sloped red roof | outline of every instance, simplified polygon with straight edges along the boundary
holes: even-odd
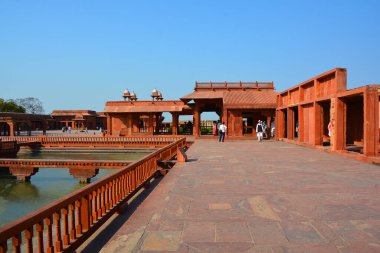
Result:
[[[222,99],[224,95],[223,96],[224,91],[195,91],[181,98],[182,101],[187,102],[194,99],[218,99],[218,98]]]
[[[223,104],[229,108],[276,108],[276,97],[277,93],[273,90],[237,90],[213,91],[207,90],[209,91],[195,91],[181,98],[185,102],[189,102],[190,100],[207,99],[223,99]]]
[[[248,105],[254,108],[276,108],[277,104],[276,103],[276,97],[277,93],[273,90],[269,90],[255,91],[251,90],[249,91],[226,91],[224,95],[223,102],[227,107],[239,107],[242,105]]]

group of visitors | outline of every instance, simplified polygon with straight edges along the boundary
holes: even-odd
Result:
[[[256,131],[258,139],[259,143],[260,142],[264,139],[262,138],[268,138],[267,129],[268,127],[265,121],[263,121],[259,120],[256,126]],[[274,121],[272,121],[270,127],[271,137],[273,138],[275,134],[275,126]]]
[[[226,130],[227,130],[227,127],[223,121],[222,124],[219,120],[216,122],[214,121],[213,123],[212,134],[215,136],[219,135],[219,142],[224,142]]]
[[[62,132],[66,133],[64,132],[66,132],[70,134],[71,132],[71,128],[72,130],[71,126],[66,127],[68,126],[63,126],[62,128]]]
[[[219,142],[224,142],[227,127],[223,121],[222,124],[219,120],[216,124],[216,122],[214,122],[212,131],[214,136],[219,135]],[[258,139],[259,143],[260,142],[264,139],[262,138],[268,138],[267,131],[267,125],[265,121],[263,121],[259,120],[256,126],[256,131]],[[271,123],[271,135],[272,139],[274,137],[275,127],[273,120]]]

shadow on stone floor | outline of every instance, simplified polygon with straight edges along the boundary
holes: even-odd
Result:
[[[151,184],[149,188],[144,190],[137,195],[128,205],[125,211],[119,214],[120,215],[115,214],[116,216],[110,223],[106,223],[101,227],[105,227],[101,232],[96,235],[89,238],[88,241],[91,240],[91,242],[87,244],[84,248],[78,250],[77,252],[86,253],[90,253],[99,252],[115,234],[120,228],[131,216],[161,181],[163,178],[162,176],[155,179]]]

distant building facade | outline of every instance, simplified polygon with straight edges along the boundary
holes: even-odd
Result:
[[[74,129],[82,130],[86,128],[90,130],[91,129],[98,129],[100,128],[105,129],[107,124],[106,121],[106,115],[102,112],[98,112],[90,110],[55,110],[50,114],[53,120],[50,124],[50,129],[61,129],[64,127],[70,127]]]
[[[36,114],[20,113],[4,112],[0,112],[0,136],[13,136],[23,134],[30,135],[32,131],[38,130],[45,131],[49,128],[49,124],[52,120],[51,115]]]

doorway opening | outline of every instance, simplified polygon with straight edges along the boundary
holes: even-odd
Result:
[[[331,144],[330,139],[331,133],[329,130],[330,116],[330,112],[331,102],[329,99],[328,101],[320,102],[319,104],[321,107],[322,113],[321,111],[322,116],[321,121],[322,130],[321,128],[322,138],[321,143],[318,144],[325,146],[330,146]]]
[[[298,107],[294,107],[289,109],[292,111],[293,117],[292,128],[293,133],[292,133],[294,138],[292,139],[298,140],[299,138],[299,118]]]
[[[201,135],[207,135],[211,136],[214,135],[218,135],[217,125],[220,120],[220,116],[215,112],[202,112],[200,116],[200,127]]]
[[[363,96],[356,96],[354,97],[350,97],[345,100],[346,106],[346,148],[348,151],[352,151],[356,152],[363,153],[363,148],[364,114],[364,101]]]
[[[284,110],[281,110],[283,114],[283,122],[282,122],[284,127],[283,130],[285,132],[281,133],[280,132],[280,137],[282,133],[282,136],[285,138],[287,138],[287,117],[288,119],[287,114],[287,109],[282,109]]]
[[[193,133],[193,116],[191,115],[179,115],[179,119],[178,134],[181,135],[192,135]]]

